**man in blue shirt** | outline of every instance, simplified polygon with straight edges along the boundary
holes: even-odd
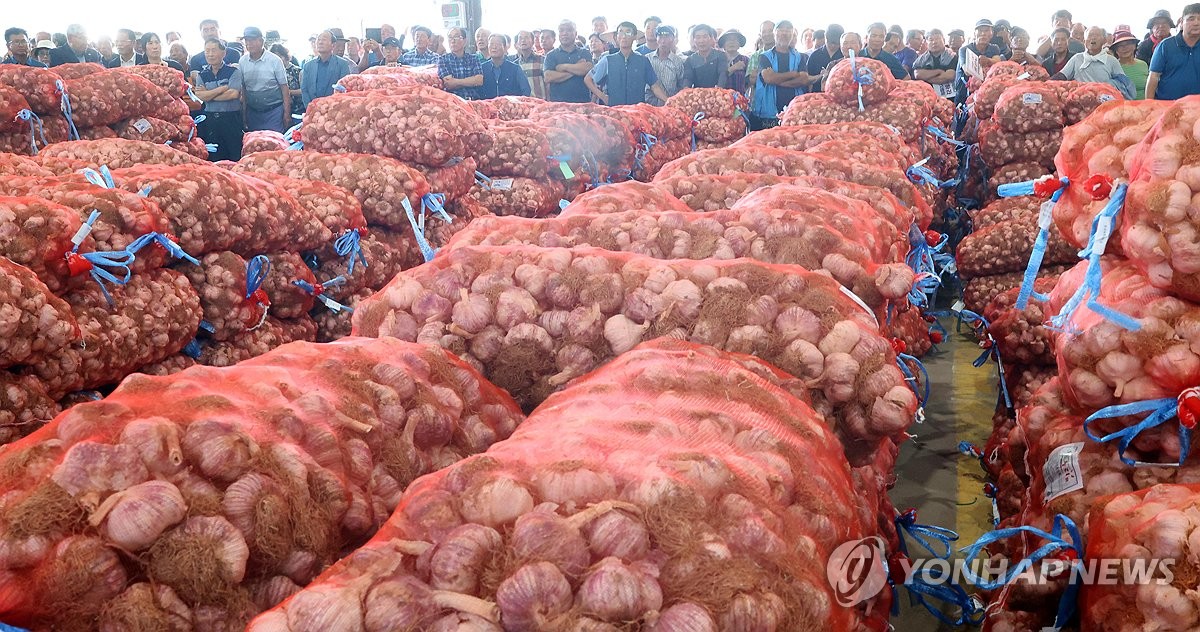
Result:
[[[619,51],[605,55],[585,77],[585,83],[589,90],[600,102],[611,106],[643,104],[648,87],[655,97],[665,102],[668,96],[659,83],[657,76],[651,63],[645,56],[635,53],[633,47],[637,33],[637,27],[631,22],[623,22],[617,26],[615,37]],[[597,84],[606,80],[605,90],[601,91]]]
[[[883,23],[875,23],[869,26],[867,33],[867,40],[861,52],[861,56],[876,60],[885,64],[896,79],[907,79],[908,74],[904,67],[896,57],[883,49],[888,32]]]
[[[568,20],[563,22],[558,26],[560,46],[547,53],[544,65],[544,76],[547,84],[550,101],[584,103],[590,102],[590,94],[583,77],[592,69],[591,52],[577,45],[577,28],[574,22]]]
[[[1189,95],[1200,94],[1200,54],[1197,50],[1197,44],[1200,44],[1200,3],[1188,4],[1184,9],[1179,33],[1163,40],[1154,50],[1149,67],[1149,75],[1145,92],[1146,99],[1173,100]]]
[[[406,52],[401,56],[400,63],[406,66],[421,66],[437,64],[440,57],[436,51],[431,48],[433,37],[432,30],[424,26],[417,26],[412,31],[414,48]]]
[[[308,61],[303,65],[301,73],[301,96],[306,109],[314,99],[332,95],[334,89],[333,85],[343,77],[351,73],[350,63],[345,59],[333,54],[334,34],[329,30],[325,30],[317,36],[315,46],[317,57]]]
[[[45,65],[32,57],[30,48],[31,44],[26,31],[18,27],[13,27],[5,30],[5,40],[9,54],[4,59],[0,60],[0,64],[13,64],[44,68]]]
[[[661,18],[655,16],[651,16],[644,21],[645,42],[636,48],[636,52],[648,57],[657,50],[657,30],[662,22]]]
[[[524,72],[518,64],[506,58],[507,48],[504,41],[505,36],[498,34],[494,34],[489,37],[488,44],[488,59],[482,65],[484,80],[482,91],[482,98],[493,98],[501,96],[529,96],[531,92],[530,86]]]
[[[965,71],[968,50],[978,55],[980,67],[984,73],[994,64],[1001,61],[1001,53],[999,47],[991,42],[993,35],[992,21],[985,19],[980,19],[975,26],[974,41],[970,44],[960,47],[958,54],[958,68],[956,76],[956,83],[958,87],[958,102],[965,102],[967,95],[967,75]]]
[[[439,58],[438,67],[438,75],[442,78],[444,89],[466,100],[481,99],[481,88],[484,81],[483,71],[479,56],[466,52],[466,30],[462,28],[451,28],[447,34],[448,52]]]

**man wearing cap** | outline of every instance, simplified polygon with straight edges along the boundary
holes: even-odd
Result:
[[[1085,34],[1085,51],[1072,57],[1061,71],[1050,77],[1055,80],[1072,80],[1096,83],[1106,83],[1117,88],[1127,100],[1136,98],[1136,90],[1116,59],[1104,51],[1107,39],[1107,33],[1101,27],[1091,27]]]
[[[913,64],[915,79],[926,82],[932,86],[939,96],[951,99],[955,98],[956,92],[954,83],[957,70],[957,58],[947,47],[943,33],[938,29],[931,29],[927,41],[928,49],[916,58]]]
[[[565,20],[558,25],[559,46],[547,53],[544,65],[544,74],[547,84],[549,101],[585,103],[590,101],[590,92],[584,78],[593,68],[590,52],[577,44],[577,26],[573,21]]]
[[[1164,40],[1155,48],[1149,67],[1150,72],[1145,93],[1146,99],[1172,100],[1191,95],[1200,94],[1200,51],[1196,48],[1200,41],[1200,2],[1185,6],[1181,19],[1179,33]]]
[[[225,47],[224,65],[236,65],[244,49],[242,45],[236,42],[227,42],[221,38],[219,24],[215,19],[206,19],[201,21],[200,26],[201,40],[206,41],[213,39],[219,39]],[[192,69],[202,68],[207,63],[203,51],[192,56],[189,61],[188,67]]]
[[[1119,30],[1114,33],[1113,40],[1109,50],[1116,58],[1122,69],[1135,88],[1137,101],[1145,98],[1145,88],[1149,73],[1149,68],[1147,63],[1137,58],[1135,54],[1140,41],[1128,30]]]
[[[408,66],[421,66],[435,64],[439,62],[439,55],[432,49],[433,37],[432,30],[424,26],[417,26],[412,29],[414,48],[407,51],[401,56],[401,64]]]
[[[830,63],[843,58],[840,43],[845,31],[840,24],[830,24],[826,30],[826,43],[812,52],[808,62],[807,71],[810,76],[818,78],[811,86],[810,91],[821,91],[821,81],[819,77]]]
[[[964,102],[967,96],[967,85],[968,77],[964,67],[966,63],[968,50],[978,56],[979,65],[984,73],[995,63],[1001,61],[1000,49],[991,42],[993,35],[992,21],[985,19],[980,19],[975,26],[975,36],[973,42],[960,48],[958,55],[958,69],[956,77],[959,102]]]
[[[698,24],[691,29],[692,43],[694,53],[686,58],[685,65],[686,76],[685,83],[688,87],[705,88],[728,88],[728,62],[724,53],[715,49],[717,41],[715,29],[706,24]]]
[[[1006,59],[1011,50],[1011,32],[1012,28],[1010,22],[1005,19],[1000,19],[995,22],[993,26],[993,43],[1000,49],[1002,59]]]
[[[876,60],[886,65],[896,79],[904,79],[908,77],[908,73],[895,56],[883,49],[887,37],[888,31],[884,24],[877,22],[868,27],[866,44],[860,52],[860,56]]]
[[[662,22],[661,18],[654,16],[649,16],[644,23],[644,43],[638,46],[636,50],[639,54],[649,56],[657,50],[657,30]]]
[[[953,29],[947,33],[947,47],[955,54],[956,58],[961,48],[965,43],[965,33],[960,29]]]
[[[483,84],[480,90],[481,98],[494,98],[502,96],[530,96],[531,92],[529,83],[519,65],[507,58],[507,45],[505,36],[501,34],[493,34],[488,38],[487,49],[488,58],[482,65]]]
[[[757,76],[752,101],[752,115],[751,125],[755,130],[778,126],[780,114],[796,95],[804,93],[813,80],[807,71],[809,59],[807,54],[795,50],[796,30],[790,21],[782,20],[776,25],[773,35],[774,47],[760,55],[759,65],[762,69]]]
[[[1056,30],[1060,28],[1068,29],[1068,52],[1073,55],[1083,52],[1085,48],[1082,42],[1074,39],[1070,38],[1070,33],[1073,26],[1073,17],[1071,13],[1064,8],[1055,12],[1052,16],[1052,29]],[[1051,36],[1042,38],[1036,51],[1037,56],[1045,61],[1053,49],[1052,38],[1053,40],[1053,30]]]
[[[745,95],[747,91],[747,84],[745,73],[749,58],[741,53],[741,48],[745,46],[747,41],[744,35],[735,29],[730,29],[721,34],[717,41],[719,50],[724,53],[727,64],[728,88]]]
[[[1149,65],[1154,51],[1161,42],[1171,36],[1171,31],[1175,24],[1168,10],[1158,10],[1147,24],[1148,34],[1145,39],[1138,44],[1136,55],[1137,59],[1141,60]]]
[[[647,56],[659,80],[659,84],[668,97],[673,96],[684,88],[686,79],[685,60],[676,50],[677,42],[677,33],[674,27],[667,25],[661,25],[656,28],[655,40],[656,48]],[[658,99],[648,87],[645,102],[658,106],[664,105],[666,101]]]
[[[13,64],[44,68],[47,66],[30,54],[30,41],[26,31],[18,27],[12,27],[5,30],[5,41],[7,46],[8,54],[4,59],[0,60],[0,64]]]
[[[239,60],[243,87],[241,93],[243,104],[244,119],[247,131],[270,130],[282,132],[290,127],[291,102],[286,69],[280,57],[267,51],[262,31],[256,27],[247,27],[242,34],[246,52]]]
[[[346,75],[351,74],[351,67],[347,60],[333,54],[333,47],[334,35],[330,30],[325,30],[318,35],[315,42],[316,57],[306,62],[302,67],[301,80],[301,93],[306,110],[314,99],[332,95],[334,90],[333,85]]]
[[[602,103],[612,106],[623,105],[632,105],[645,102],[647,91],[663,102],[669,97],[658,82],[658,78],[651,63],[645,56],[637,54],[632,48],[637,36],[637,26],[630,22],[621,22],[614,33],[619,51],[604,55],[584,79],[589,92]],[[606,82],[605,89],[601,90],[597,85],[602,82]]]
[[[479,99],[484,81],[482,65],[478,56],[466,51],[467,31],[459,26],[449,30],[447,34],[448,52],[439,58],[438,74],[442,79],[445,90],[468,100]]]

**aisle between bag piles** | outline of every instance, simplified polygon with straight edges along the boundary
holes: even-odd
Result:
[[[997,395],[997,380],[993,363],[977,368],[971,365],[980,350],[973,338],[956,333],[954,319],[942,318],[942,324],[950,333],[945,342],[923,359],[932,383],[932,392],[924,423],[913,425],[909,431],[917,437],[902,444],[896,465],[897,483],[891,494],[894,506],[901,511],[916,507],[920,523],[947,527],[956,530],[960,537],[954,545],[955,550],[966,546],[991,529],[991,503],[983,494],[984,474],[977,461],[958,452],[959,441],[982,442],[990,433]],[[907,594],[900,594],[900,614],[892,619],[896,632],[946,631],[955,629],[939,623],[920,607],[910,607]]]

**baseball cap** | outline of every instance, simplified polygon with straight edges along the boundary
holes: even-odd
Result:
[[[1002,29],[1007,30],[1011,30],[1011,25],[1009,21],[1005,19],[1000,19],[995,22],[993,28],[996,30],[1000,30]]]
[[[393,46],[398,48],[401,47],[401,43],[397,38],[393,37],[389,37],[384,39],[382,43],[383,47]]]
[[[263,39],[263,32],[257,27],[245,27],[242,37],[245,39]]]
[[[993,24],[990,20],[986,19],[981,19],[977,21],[974,28],[977,29],[986,27],[989,28],[993,28]]]
[[[962,29],[953,29],[947,33],[947,37],[958,36],[966,37]]]
[[[1152,18],[1147,23],[1147,28],[1153,28],[1155,21],[1162,19],[1173,25],[1177,23],[1172,19],[1169,10],[1161,9],[1156,11]]]
[[[675,28],[671,26],[665,25],[660,25],[655,31],[656,36],[662,36],[677,37],[677,32]]]

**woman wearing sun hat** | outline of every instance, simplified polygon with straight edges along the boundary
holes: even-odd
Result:
[[[746,94],[747,88],[746,70],[750,59],[745,55],[741,54],[740,49],[746,45],[746,37],[735,29],[729,29],[722,34],[718,40],[718,47],[723,50],[728,60],[728,77],[729,83],[728,87],[742,94]]]
[[[1113,42],[1110,46],[1110,50],[1117,59],[1126,75],[1134,85],[1136,92],[1136,99],[1141,100],[1145,98],[1145,90],[1149,72],[1148,64],[1143,60],[1136,58],[1135,54],[1139,45],[1139,40],[1129,30],[1116,30],[1113,36]]]

